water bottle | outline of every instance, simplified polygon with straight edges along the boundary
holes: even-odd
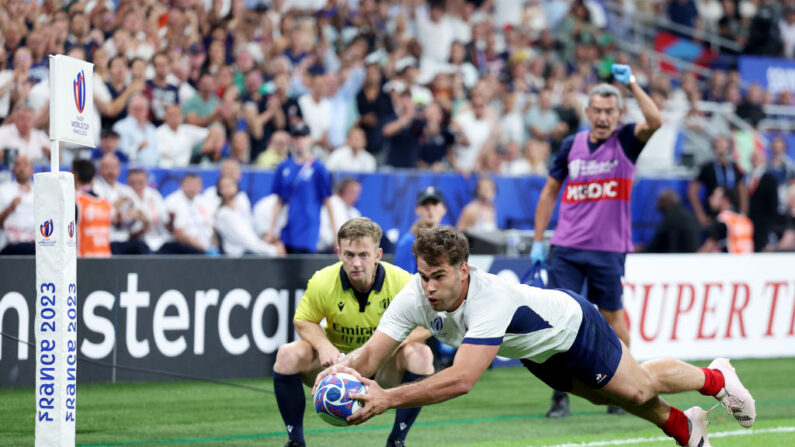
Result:
[[[506,231],[506,255],[510,257],[518,257],[520,253],[519,254],[519,249],[520,237],[519,232],[515,229],[510,229]]]

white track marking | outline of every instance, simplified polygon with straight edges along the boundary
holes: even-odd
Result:
[[[570,443],[550,445],[544,447],[601,447],[608,446],[631,445],[644,442],[646,443],[651,442],[670,441],[671,438],[663,436],[658,437],[638,438],[619,440],[597,441],[578,443]],[[772,433],[790,433],[795,432],[795,427],[791,426],[779,427],[757,429],[748,429],[709,433],[709,439],[728,437],[754,435]]]

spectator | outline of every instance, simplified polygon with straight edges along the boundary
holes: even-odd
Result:
[[[735,191],[725,186],[717,186],[708,197],[710,207],[716,214],[716,218],[709,227],[707,238],[698,252],[725,252],[739,254],[748,254],[753,253],[754,249],[753,235],[754,231],[753,225],[750,219],[744,215],[734,211],[737,200]]]
[[[344,177],[335,185],[335,193],[329,200],[329,204],[332,208],[337,224],[337,231],[345,223],[351,219],[361,217],[360,211],[354,207],[358,203],[362,188],[361,182],[351,177]],[[321,210],[321,217],[320,232],[318,244],[318,252],[328,252],[334,249],[336,236],[336,232],[331,233],[330,218],[328,209],[325,204]]]
[[[399,94],[395,109],[396,114],[392,118],[386,120],[387,124],[383,128],[383,135],[388,138],[388,151],[386,157],[386,164],[398,168],[416,168],[419,155],[419,140],[424,123],[418,115],[416,106],[409,91],[405,90]]]
[[[696,0],[696,7],[698,14],[698,27],[703,30],[710,33],[717,33],[719,21],[723,18],[723,8],[719,0]]]
[[[46,133],[38,129],[34,128],[34,118],[35,112],[32,107],[26,104],[21,104],[17,107],[13,117],[14,122],[0,126],[0,148],[16,152],[17,156],[24,156],[35,164],[44,164],[49,159],[50,153],[50,142]]]
[[[0,123],[9,115],[11,102],[11,90],[15,87],[14,78],[14,71],[8,68],[7,51],[0,45]]]
[[[753,168],[745,179],[749,196],[749,211],[748,216],[753,224],[754,232],[754,252],[771,251],[781,227],[781,216],[779,212],[778,183],[768,169],[766,153],[762,150],[757,150],[751,156],[751,161]]]
[[[768,164],[767,169],[776,181],[779,186],[779,197],[781,205],[786,203],[786,195],[785,191],[790,184],[795,181],[795,162],[789,156],[787,152],[787,141],[783,138],[777,135],[770,144],[770,149],[772,154],[772,158]]]
[[[700,229],[695,216],[684,207],[677,192],[671,189],[665,189],[658,196],[656,208],[662,215],[662,220],[648,245],[637,250],[650,253],[694,253],[699,249]]]
[[[221,101],[216,94],[217,86],[215,76],[209,73],[202,73],[199,79],[197,94],[183,103],[182,107],[186,123],[201,127],[206,127],[211,123],[219,119],[218,107]]]
[[[105,199],[98,197],[92,190],[96,168],[89,160],[75,159],[72,164],[72,172],[74,176],[76,195],[77,253],[79,257],[111,257],[110,229],[113,210],[111,204]]]
[[[92,59],[94,51],[98,49],[101,43],[94,40],[90,33],[91,29],[91,25],[87,16],[83,12],[72,13],[69,29],[69,34],[66,40],[64,49],[68,52],[72,47],[81,47],[85,53],[88,61]]]
[[[493,231],[498,230],[496,206],[494,202],[497,191],[495,182],[490,176],[482,176],[477,180],[474,199],[463,208],[456,225],[458,229],[465,232],[470,231],[480,232]]]
[[[142,230],[146,223],[135,205],[134,197],[135,193],[129,186],[119,182],[120,168],[119,160],[114,154],[110,153],[102,156],[99,163],[99,176],[94,183],[93,190],[97,196],[106,200],[112,205],[112,211],[110,236],[112,253],[129,255],[136,254],[149,254],[149,248],[138,236],[142,235],[142,231],[133,232],[132,228],[136,227]]]
[[[172,228],[173,240],[164,243],[158,251],[162,254],[214,254],[218,252],[214,244],[212,216],[206,210],[200,196],[202,188],[202,181],[198,174],[188,172],[182,179],[179,190],[166,197],[165,202],[170,221],[169,227]]]
[[[440,104],[436,102],[432,102],[425,107],[424,112],[424,125],[419,141],[419,154],[418,167],[441,172],[446,167],[445,163],[456,139],[456,135],[463,134],[454,122],[451,126],[446,125],[445,113]]]
[[[311,78],[311,93],[307,93],[301,96],[298,100],[304,121],[309,128],[311,133],[313,143],[324,148],[328,148],[328,132],[331,121],[332,109],[332,104],[329,98],[332,93],[334,80],[331,76],[325,73],[314,73]]]
[[[688,196],[690,203],[699,222],[703,226],[708,226],[711,222],[708,212],[709,208],[699,199],[699,192],[702,186],[705,190],[705,197],[710,197],[715,188],[723,186],[733,191],[738,198],[741,214],[747,213],[748,205],[747,189],[743,180],[743,173],[731,157],[732,147],[730,138],[723,136],[719,136],[713,139],[712,145],[715,156],[714,160],[701,166],[699,173],[695,179],[689,183]]]
[[[91,149],[90,158],[92,161],[97,162],[106,154],[114,154],[120,162],[125,164],[129,162],[129,158],[126,153],[120,150],[119,147],[120,135],[111,129],[103,129],[100,138],[100,146]]]
[[[350,113],[356,98],[364,83],[365,75],[365,70],[360,60],[355,59],[350,66],[343,70],[343,74],[332,73],[327,74],[328,92],[331,109],[328,131],[328,149],[334,149],[345,143],[346,135],[353,120]],[[347,51],[355,56],[358,45],[355,41]]]
[[[470,173],[474,171],[478,171],[483,167],[481,158],[486,151],[487,146],[499,140],[499,125],[495,114],[488,104],[488,87],[482,81],[473,88],[470,94],[470,108],[456,115],[453,119],[454,123],[460,128],[464,138],[460,139],[450,158],[451,166],[457,171],[463,173]]]
[[[157,252],[171,236],[166,226],[169,222],[169,215],[162,196],[157,189],[148,186],[147,173],[142,169],[134,168],[127,171],[127,184],[133,191],[134,208],[141,213],[140,217],[141,227],[132,227],[133,232],[141,232],[141,238],[152,253]]]
[[[780,19],[778,24],[783,46],[783,57],[790,59],[795,58],[795,6],[791,5],[785,10],[785,16]]]
[[[522,156],[514,160],[504,164],[502,168],[503,173],[507,175],[517,176],[528,175],[547,176],[549,172],[548,168],[550,153],[550,146],[547,142],[534,139],[530,139],[526,144],[522,153]]]
[[[256,113],[251,113],[247,118],[252,141],[251,160],[257,159],[265,150],[275,132],[282,131],[288,136],[287,130],[303,120],[301,108],[297,100],[288,95],[290,84],[289,77],[285,74],[277,74],[273,81],[274,91],[267,95],[250,92],[248,100],[256,104]],[[252,75],[256,80],[258,71],[254,70],[246,76],[247,81]],[[249,83],[253,86],[253,81]]]
[[[671,0],[668,4],[667,8],[668,18],[676,24],[689,28],[695,28],[698,17],[698,12],[694,0]]]
[[[126,117],[127,112],[126,109],[128,102],[133,95],[143,93],[146,86],[142,81],[127,83],[128,71],[128,64],[125,56],[117,56],[110,59],[108,72],[110,79],[103,85],[98,85],[95,94],[95,103],[100,111],[102,118],[101,124],[103,129],[109,129],[113,127],[115,123]]]
[[[155,126],[160,126],[166,119],[166,110],[168,106],[175,105],[179,106],[179,89],[174,85],[170,84],[167,80],[170,70],[170,63],[168,54],[165,52],[160,52],[155,55],[153,60],[154,76],[151,80],[146,81],[146,86],[145,95],[149,99],[150,103],[152,122]]]
[[[19,47],[14,53],[8,52],[6,53],[13,62],[12,68],[13,72],[11,83],[9,87],[10,101],[10,107],[12,110],[26,101],[31,90],[38,82],[33,76],[30,71],[32,64],[31,50],[26,47]]]
[[[370,153],[366,151],[366,137],[364,131],[358,127],[354,127],[348,133],[348,138],[347,145],[338,148],[333,151],[326,162],[327,169],[332,172],[340,171],[356,173],[368,173],[375,172],[376,168],[376,160]],[[345,222],[338,222],[340,225]]]
[[[120,149],[127,154],[130,160],[147,167],[157,167],[160,157],[156,127],[148,120],[149,107],[147,98],[140,94],[136,94],[130,100],[127,116],[113,125],[113,130],[120,135]]]
[[[779,251],[795,251],[795,184],[788,186],[787,193],[786,210],[784,214],[785,218],[785,227],[781,238],[775,248]]]
[[[217,211],[215,221],[215,228],[218,233],[223,253],[229,256],[237,257],[247,254],[252,254],[268,256],[277,256],[285,254],[283,247],[267,243],[254,232],[250,217],[250,211],[238,210],[238,198],[240,193],[236,179],[222,175],[213,189],[217,192],[221,203]]]
[[[277,194],[271,193],[259,200],[253,208],[253,222],[254,228],[258,236],[264,239],[270,229],[274,208],[278,199]],[[275,232],[280,233],[286,224],[289,205],[285,205],[281,207],[280,212],[276,220],[275,228]]]
[[[442,192],[434,186],[428,186],[420,191],[416,198],[415,214],[417,215],[417,219],[411,227],[409,231],[401,236],[396,246],[395,255],[395,265],[399,266],[410,273],[416,273],[417,269],[416,260],[412,251],[412,247],[420,229],[436,227],[441,223],[447,212]]]
[[[417,8],[411,13],[416,16],[417,37],[422,49],[422,65],[447,62],[450,57],[450,51],[452,43],[456,40],[456,32],[451,19],[445,12],[444,0],[429,0],[429,11],[425,12]]]
[[[24,155],[16,158],[13,165],[12,171],[14,179],[0,185],[0,243],[1,250],[0,255],[35,255],[35,247],[34,197],[32,186],[33,165],[30,159]]]
[[[749,122],[752,126],[756,128],[760,121],[764,119],[766,115],[762,108],[764,99],[763,97],[764,93],[762,89],[758,84],[754,83],[749,88],[745,96],[740,104],[736,109],[737,116]]]
[[[552,91],[544,89],[539,93],[537,103],[532,106],[525,117],[525,121],[529,136],[538,140],[557,141],[559,146],[560,139],[568,133],[568,127],[565,123],[561,123],[560,118],[553,107],[552,100]]]
[[[215,214],[222,202],[222,196],[218,193],[216,185],[211,185],[202,192],[201,197],[205,209],[211,216]],[[220,177],[226,177],[232,179],[239,185],[242,179],[242,172],[240,162],[234,159],[225,159],[220,166]],[[238,190],[235,199],[235,204],[234,209],[236,214],[243,216],[247,221],[251,222],[251,204],[248,195],[238,187]]]
[[[333,210],[328,205],[331,194],[331,181],[330,176],[323,163],[311,155],[310,148],[313,140],[308,127],[302,123],[292,128],[291,134],[293,138],[291,156],[278,166],[272,190],[278,197],[273,211],[266,241],[275,245],[280,239],[285,246],[287,253],[316,253],[319,232],[321,206],[325,204],[330,211],[330,228],[336,228],[336,222]],[[287,222],[279,237],[276,232],[276,224],[281,208],[285,204],[289,205]]]
[[[385,143],[382,131],[387,119],[394,114],[391,98],[383,90],[383,84],[381,66],[375,63],[371,63],[367,65],[364,84],[356,99],[360,118],[359,125],[365,133],[367,144],[366,148],[368,152],[374,155],[381,152]]]
[[[269,146],[267,149],[259,155],[254,163],[256,167],[267,169],[271,169],[275,168],[283,161],[287,158],[289,152],[290,142],[290,134],[282,130],[278,130],[271,135]]]
[[[206,153],[214,148],[215,140],[209,137],[210,131],[206,128],[183,123],[182,111],[178,103],[165,106],[165,122],[156,129],[157,146],[160,152],[160,161],[159,166],[163,168],[185,167],[189,165],[195,147],[199,147],[198,153]]]

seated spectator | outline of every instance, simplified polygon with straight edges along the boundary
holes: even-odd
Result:
[[[363,130],[358,127],[354,127],[348,133],[347,145],[338,148],[334,150],[326,161],[327,169],[332,172],[342,171],[346,172],[365,173],[370,173],[376,171],[376,161],[372,154],[366,151],[366,136]]]
[[[214,188],[221,202],[216,213],[215,222],[215,228],[218,233],[223,253],[229,256],[237,257],[247,254],[252,254],[270,256],[279,256],[284,254],[283,246],[266,243],[263,239],[256,234],[252,226],[250,218],[245,211],[241,212],[237,210],[238,203],[237,198],[240,193],[236,179],[226,176],[221,176]]]
[[[737,165],[731,158],[732,150],[730,139],[722,135],[713,139],[712,145],[715,156],[714,160],[701,166],[699,173],[695,179],[690,182],[688,189],[688,199],[701,226],[708,226],[712,221],[709,212],[709,207],[705,206],[698,194],[702,186],[706,191],[705,197],[710,197],[715,188],[722,186],[732,190],[738,199],[739,203],[739,209],[742,214],[747,214],[748,204],[748,198],[747,189],[743,180],[743,173]]]
[[[785,219],[785,225],[783,233],[776,247],[776,250],[781,251],[795,251],[795,184],[788,186],[787,193],[786,210],[784,215]]]
[[[186,123],[201,127],[206,127],[214,121],[219,120],[218,108],[221,102],[220,98],[216,95],[217,85],[215,76],[209,73],[202,73],[199,79],[197,94],[181,104]]]
[[[0,185],[0,237],[0,245],[2,249],[0,255],[35,255],[35,232],[34,201],[32,185],[33,165],[30,159],[25,156],[20,156],[15,159],[12,169],[14,179]]]
[[[111,222],[113,212],[112,206],[106,199],[98,197],[92,190],[96,169],[91,161],[77,159],[72,162],[72,171],[74,178],[76,195],[75,202],[76,206],[77,240],[77,256],[82,257],[110,257],[112,253],[110,236]]]
[[[134,191],[127,185],[119,182],[120,168],[119,160],[113,153],[102,156],[99,165],[99,176],[94,183],[93,190],[97,196],[106,200],[112,205],[111,229],[110,234],[112,253],[129,255],[136,254],[149,254],[149,248],[140,238],[142,231],[132,232],[134,226],[140,228],[146,224],[142,219],[141,215],[134,202]]]
[[[725,186],[718,186],[713,190],[708,199],[710,207],[716,214],[716,218],[709,227],[706,241],[698,251],[703,253],[718,252],[724,252],[740,254],[748,254],[753,253],[754,249],[753,235],[754,231],[753,225],[750,219],[744,215],[734,211],[737,200],[735,192]]]
[[[330,217],[328,206],[332,207],[333,214],[336,220],[336,229],[338,232],[340,227],[349,220],[354,218],[361,217],[361,212],[354,207],[358,203],[362,188],[361,183],[357,180],[351,177],[345,177],[338,182],[335,188],[335,194],[330,197],[328,204],[321,207],[321,218],[320,231],[318,243],[318,252],[332,252],[335,246],[336,232],[331,233]]]
[[[144,166],[151,167],[157,167],[160,158],[156,128],[148,119],[149,110],[148,101],[144,95],[136,94],[130,100],[128,108],[128,116],[113,125],[113,130],[120,135],[120,149],[127,154],[130,160]]]
[[[200,193],[202,189],[202,181],[198,174],[188,172],[183,178],[179,190],[166,197],[165,203],[169,216],[174,240],[164,243],[159,252],[163,254],[216,254],[218,249],[214,246],[212,217],[205,208],[203,203],[200,199]]]
[[[157,145],[160,152],[160,167],[165,168],[184,167],[189,165],[194,147],[199,146],[199,152],[204,154],[213,144],[213,140],[208,137],[210,132],[207,128],[183,123],[182,110],[178,104],[166,105],[165,122],[156,129]]]
[[[13,119],[11,123],[0,126],[0,148],[15,151],[17,156],[23,156],[32,161],[34,165],[45,164],[49,158],[50,154],[50,143],[49,138],[46,133],[38,129],[34,128],[34,118],[35,112],[33,108],[28,105],[23,103],[17,107],[13,115]]]
[[[475,198],[464,207],[455,226],[462,231],[493,231],[498,229],[496,207],[494,202],[496,194],[496,185],[493,179],[488,176],[481,176],[476,183],[475,194]]]
[[[289,154],[290,144],[290,135],[286,131],[278,130],[272,134],[269,145],[268,145],[267,149],[258,156],[254,164],[257,167],[267,169],[272,169],[278,166],[281,162],[285,160]]]
[[[259,237],[263,237],[267,235],[272,221],[273,221],[272,214],[278,198],[276,194],[271,193],[258,201],[253,208],[253,223],[255,231]],[[281,206],[279,217],[276,218],[275,231],[280,233],[286,224],[289,205]]]
[[[549,143],[535,139],[529,139],[525,146],[521,157],[516,158],[503,164],[501,171],[503,174],[516,176],[529,175],[547,176],[549,172],[548,166],[550,154],[550,147]]]
[[[222,202],[222,197],[218,194],[216,185],[211,185],[202,192],[201,199],[207,212],[213,216]],[[242,172],[240,163],[234,159],[226,159],[221,163],[219,177],[226,177],[234,180],[239,185],[242,179]],[[246,220],[251,221],[251,205],[250,200],[245,191],[241,191],[238,186],[238,191],[235,199],[236,203],[235,208],[235,212],[240,215],[245,217]]]
[[[638,251],[653,253],[694,253],[699,249],[700,229],[695,216],[682,205],[678,193],[671,189],[665,189],[659,195],[657,200],[656,209],[661,212],[663,218],[649,244]]]
[[[162,196],[157,189],[148,186],[146,170],[135,168],[129,170],[127,174],[127,185],[134,191],[134,208],[140,212],[140,226],[131,228],[132,232],[141,232],[141,238],[147,245],[151,252],[157,252],[167,240],[171,239],[171,235],[167,228],[169,221],[169,215]]]
[[[120,135],[111,129],[103,129],[100,136],[100,146],[91,149],[90,155],[90,159],[95,162],[99,161],[105,154],[112,154],[116,156],[120,162],[125,164],[129,162],[129,158],[126,153],[119,149]]]

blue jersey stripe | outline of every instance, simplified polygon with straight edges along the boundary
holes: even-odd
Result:
[[[482,345],[495,346],[501,345],[503,341],[503,337],[497,337],[493,338],[463,338],[462,344]]]

